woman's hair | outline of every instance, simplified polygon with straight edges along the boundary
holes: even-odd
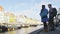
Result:
[[[42,9],[46,8],[45,7],[45,5],[42,5]]]
[[[45,5],[42,5],[42,6],[41,13],[45,7]]]

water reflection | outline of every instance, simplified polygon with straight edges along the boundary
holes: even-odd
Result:
[[[4,33],[0,33],[1,34],[27,34],[36,30],[41,28],[42,27],[44,26],[38,26],[36,27],[32,27],[24,28],[12,31],[9,31]]]

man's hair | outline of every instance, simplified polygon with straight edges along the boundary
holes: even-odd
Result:
[[[51,6],[51,4],[48,4],[48,6]]]

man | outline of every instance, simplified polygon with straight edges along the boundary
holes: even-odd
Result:
[[[57,13],[57,12],[56,8],[52,8],[52,5],[50,4],[48,4],[49,10],[49,24],[48,22],[49,26],[49,30],[52,31],[54,31],[55,30],[54,25],[54,24],[53,20]]]

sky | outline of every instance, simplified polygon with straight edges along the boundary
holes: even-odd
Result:
[[[47,4],[48,6],[48,4],[52,4],[54,8],[55,7],[58,9],[60,6],[60,0],[0,0],[0,6],[4,6],[3,7],[6,13],[7,12],[11,12],[15,14],[16,15],[24,15],[28,17],[29,18],[38,19],[36,20],[41,20],[40,15],[39,14],[41,9],[41,5],[44,5],[42,4],[46,5],[47,10],[48,8]]]

